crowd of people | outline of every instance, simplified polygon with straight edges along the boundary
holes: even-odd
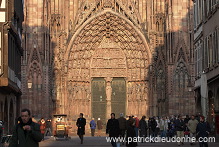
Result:
[[[120,118],[116,119],[115,118],[115,114],[113,113],[111,114],[111,118],[108,122],[107,125],[106,132],[109,133],[109,137],[127,137],[125,138],[131,137],[131,138],[140,136],[139,137],[143,138],[151,136],[152,137],[175,137],[173,136],[180,137],[197,137],[195,138],[204,137],[208,137],[208,136],[211,131],[209,123],[205,121],[205,120],[204,116],[195,116],[193,115],[189,117],[187,114],[185,118],[184,119],[181,115],[168,117],[151,117],[146,120],[146,116],[141,116],[143,117],[139,120],[137,116],[129,116],[125,119],[121,113]],[[125,145],[129,147],[133,147],[137,146],[137,142],[131,142]],[[206,147],[208,146],[208,143],[203,141],[204,142],[199,142],[200,146],[201,147],[205,146]],[[118,143],[114,142],[111,142],[113,147],[116,147]],[[185,144],[182,142],[178,142],[179,146]],[[144,138],[140,141],[144,142]],[[193,142],[190,142],[191,145],[193,145]]]
[[[195,115],[187,116],[189,115],[183,116],[180,115],[176,116],[172,115],[171,117],[149,117],[147,120],[146,116],[142,116],[140,120],[137,116],[128,116],[124,117],[123,113],[121,113],[119,118],[117,120],[114,113],[111,114],[111,119],[108,120],[106,127],[106,134],[109,134],[109,137],[115,137],[113,138],[121,137],[126,138],[131,137],[131,138],[135,137],[139,137],[143,138],[148,137],[183,137],[187,136],[188,137],[197,137],[195,138],[204,137],[208,137],[208,136],[211,131],[209,123],[205,121],[205,120],[204,116],[198,115],[200,116],[193,116]],[[91,132],[91,136],[94,136],[94,134],[96,126],[94,119],[92,119],[90,123]],[[126,146],[130,147],[134,147],[137,146],[137,142],[132,142],[126,143]],[[200,147],[204,146],[207,147],[209,143],[205,142],[199,142],[200,146]],[[113,147],[117,147],[119,143],[112,140],[111,143]],[[182,142],[178,142],[179,146],[185,144]],[[119,144],[124,144],[124,142],[120,142]],[[195,143],[191,142],[189,143],[192,145]],[[141,140],[142,143],[145,140]],[[97,129],[102,130],[102,126],[101,129]]]
[[[109,134],[109,137],[114,138],[119,138],[117,137],[126,138],[130,138],[139,137],[143,138],[140,142],[144,142],[144,138],[148,137],[172,137],[176,136],[178,137],[182,137],[186,136],[199,138],[200,137],[207,137],[211,131],[209,123],[205,121],[204,116],[194,116],[194,115],[183,117],[181,115],[168,117],[151,117],[147,119],[146,116],[142,116],[140,120],[137,116],[128,116],[124,117],[122,112],[117,120],[115,114],[116,113],[111,113],[111,118],[107,121],[106,128],[106,134]],[[34,117],[31,117],[30,109],[22,109],[20,118],[18,118],[18,124],[16,124],[14,128],[12,137],[10,141],[9,147],[14,147],[19,144],[23,147],[28,146],[38,147],[40,141],[44,139],[44,136],[48,134],[51,135],[51,119],[46,119],[42,118],[37,122]],[[81,140],[81,144],[83,144],[83,137],[85,134],[86,119],[83,117],[83,113],[80,113],[78,120],[77,118],[76,126],[78,127],[77,134]],[[97,136],[101,136],[101,131],[103,128],[103,123],[99,117],[96,123],[93,117],[90,122],[91,136],[95,136],[95,129],[98,128]],[[126,147],[136,147],[138,142],[132,140],[128,142],[126,141]],[[110,140],[113,147],[121,146],[119,145],[125,143],[125,142],[117,142],[114,140]],[[208,142],[199,142],[200,147],[208,147]],[[183,142],[178,142],[178,146],[183,145]],[[192,141],[190,145],[193,145]]]

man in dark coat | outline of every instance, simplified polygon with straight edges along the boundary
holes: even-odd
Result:
[[[126,125],[126,120],[123,115],[123,113],[121,113],[120,116],[120,118],[118,118],[120,130],[120,136],[124,138],[127,124]],[[123,142],[123,144],[124,144],[124,143]]]
[[[135,136],[136,138],[136,133],[134,129],[135,127],[135,119],[131,118],[127,121],[127,132],[126,141],[127,139],[126,146],[129,147],[136,147],[137,146],[137,142],[134,141]],[[128,140],[131,138],[132,138],[132,140]]]
[[[155,137],[156,135],[156,131],[157,123],[154,117],[152,117],[149,122],[148,127],[149,125],[150,133],[151,137]]]
[[[200,147],[208,147],[208,142],[204,142],[203,140],[203,138],[207,137],[208,137],[208,136],[210,132],[211,131],[210,126],[208,122],[205,122],[205,120],[204,116],[200,116],[200,121],[197,126],[196,131],[197,129],[197,134],[198,138],[202,138],[202,139],[198,139],[203,142],[199,142]]]
[[[115,118],[115,113],[111,113],[111,119],[109,119],[107,123],[106,134],[109,134],[109,137],[115,137],[113,138],[118,137],[119,137],[120,131],[119,125],[119,121],[116,119]],[[114,147],[118,146],[115,144],[117,143],[112,140],[111,143],[113,147]]]
[[[87,119],[83,118],[83,113],[80,113],[80,115],[78,119],[77,120],[76,124],[78,128],[77,133],[77,134],[79,137],[81,141],[81,144],[83,144],[83,135],[85,135],[85,130],[86,120]]]
[[[47,119],[46,124],[46,129],[45,134],[47,137],[48,133],[51,137],[52,134],[51,127],[51,119]]]
[[[22,109],[21,114],[21,119],[19,124],[18,124],[14,127],[12,137],[9,144],[9,147],[39,147],[39,143],[42,139],[42,134],[41,136],[40,128],[39,124],[33,122],[31,118],[31,114],[29,109]]]
[[[142,118],[139,123],[139,127],[140,137],[146,137],[147,135],[147,131],[148,127],[147,129],[147,123],[145,119],[146,119],[146,116],[142,116]]]

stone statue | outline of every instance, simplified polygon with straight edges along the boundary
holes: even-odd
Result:
[[[112,90],[111,83],[109,82],[107,82],[106,91],[106,100],[111,100]]]

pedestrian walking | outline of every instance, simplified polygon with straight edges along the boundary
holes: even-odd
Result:
[[[179,115],[177,121],[176,119],[175,124],[177,135],[177,137],[181,137],[180,138],[184,137],[184,127],[185,125],[184,120],[183,120],[181,115]],[[182,145],[185,143],[181,142],[178,142],[178,146]]]
[[[155,131],[155,136],[156,138],[159,134],[160,130],[160,123],[158,115],[156,118],[155,116],[155,120],[157,124]]]
[[[203,138],[204,138],[208,137],[211,131],[209,123],[205,121],[205,117],[204,116],[200,116],[200,121],[197,126],[197,138],[198,136],[200,143],[199,141],[199,146],[202,147],[208,147],[208,142],[205,142]]]
[[[119,125],[119,121],[116,119],[115,118],[115,113],[111,113],[111,119],[108,120],[106,130],[106,134],[109,134],[109,137],[112,138],[114,138],[119,137],[120,131]],[[117,147],[117,143],[112,139],[111,142],[111,143],[113,147]]]
[[[145,119],[146,119],[146,116],[142,116],[141,120],[139,122],[139,129],[140,137],[141,137],[145,138],[147,135],[147,130],[148,128],[147,123]],[[143,140],[142,141],[143,143]]]
[[[40,125],[36,123],[33,122],[31,118],[31,114],[29,109],[22,109],[21,112],[21,118],[20,123],[14,126],[12,137],[10,140],[9,147],[39,147],[39,143],[42,139],[42,136],[40,130]]]
[[[175,125],[173,121],[170,121],[169,127],[168,130],[168,137],[174,137],[175,135]]]
[[[94,118],[92,118],[92,120],[90,122],[91,136],[94,136],[95,134],[96,124],[94,120]]]
[[[46,123],[44,119],[45,118],[40,118],[42,119],[38,122],[40,126],[40,129],[42,136],[43,139],[41,140],[44,140],[44,138],[46,127]]]
[[[159,122],[160,126],[160,136],[162,137],[166,137],[167,132],[168,128],[168,122],[165,117],[162,117],[160,120],[160,124]]]
[[[45,134],[47,137],[48,133],[51,137],[52,134],[51,127],[51,119],[47,119],[46,122],[46,127]]]
[[[101,120],[99,119],[101,118],[98,118],[97,125],[98,132],[97,136],[101,136],[101,132],[103,128],[103,124]]]
[[[77,118],[76,126],[78,127],[77,134],[79,137],[81,141],[81,144],[83,144],[83,137],[85,134],[85,130],[86,120],[87,119],[83,118],[83,113],[80,113],[78,120]]]
[[[118,118],[120,131],[120,137],[124,138],[125,137],[126,127],[127,126],[126,119],[124,117],[123,113],[120,113],[120,118]],[[124,144],[124,143],[125,142],[121,143]]]
[[[198,123],[199,123],[197,119],[196,120],[194,115],[192,115],[190,120],[188,122],[187,126],[189,130],[190,135],[191,139],[192,137],[196,137],[196,131]],[[191,145],[194,143],[190,143]]]
[[[150,136],[154,138],[155,136],[156,138],[156,131],[157,123],[155,119],[154,118],[153,116],[150,120],[148,125],[149,125],[150,132]]]
[[[138,135],[139,131],[139,120],[137,116],[136,115],[134,116],[135,122],[135,128],[134,128],[136,133],[136,137],[140,136]]]
[[[129,147],[136,147],[137,146],[137,142],[134,141],[134,137],[136,137],[136,133],[134,129],[135,127],[135,120],[132,118],[130,118],[127,122],[127,132],[126,141],[127,139],[126,146]],[[132,138],[130,142],[128,142],[129,138]]]

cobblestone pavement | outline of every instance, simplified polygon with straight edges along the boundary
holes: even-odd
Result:
[[[46,139],[44,141],[40,142],[40,147],[84,147],[82,146],[89,147],[111,147],[111,144],[106,141],[106,137],[85,137],[84,140],[84,144],[80,144],[80,141],[78,137],[74,136],[75,137],[71,137],[71,139],[67,140],[68,141],[62,139],[56,140],[55,141],[53,137],[46,137]],[[167,147],[165,146],[172,147],[178,147],[177,143],[138,143],[138,146],[158,147]],[[209,143],[209,147],[217,147],[219,146],[219,142],[215,142],[217,143]],[[190,147],[192,146],[188,143],[186,143],[181,147]],[[191,147],[199,147],[198,143],[196,143],[196,144]],[[121,147],[125,147],[123,144]]]

